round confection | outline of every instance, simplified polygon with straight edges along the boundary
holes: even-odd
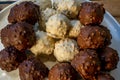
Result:
[[[77,76],[76,75],[77,73],[69,63],[57,63],[57,64],[53,66],[49,72],[49,77],[48,75],[49,80],[77,80]]]
[[[44,80],[44,78],[48,76],[48,72],[49,72],[48,68],[40,61],[33,57],[30,58],[26,60],[22,63],[21,63],[19,67],[19,71],[20,79],[23,80]]]
[[[1,41],[5,47],[10,46],[10,45],[15,47],[16,48],[21,51],[29,48],[36,42],[35,31],[34,33],[33,26],[32,25],[24,22],[19,22],[19,23],[7,25],[6,27],[1,30]]]
[[[66,15],[67,17],[72,18],[77,18],[80,8],[81,8],[78,4],[76,0],[53,0],[53,5],[57,11],[58,11]]]
[[[100,25],[101,28],[105,30],[106,34],[107,38],[106,36],[105,43],[103,44],[107,45],[110,45],[111,43],[112,36],[109,29],[108,28],[103,26],[104,25]]]
[[[1,30],[0,34],[1,33],[0,37],[1,35],[1,42],[4,46],[5,47],[10,46],[10,40],[8,38],[12,35],[9,33],[11,33],[10,29],[12,25],[13,24],[8,24],[7,26],[2,29]]]
[[[69,37],[72,38],[77,38],[80,32],[80,29],[84,27],[80,22],[79,20],[71,20],[71,23],[72,27],[69,32]]]
[[[71,62],[71,64],[74,68],[74,70],[75,68],[77,72],[86,80],[92,80],[90,79],[94,80],[96,78],[94,77],[100,70],[100,62],[97,54],[95,50],[85,49],[86,50],[81,50],[80,53],[76,54],[74,58]]]
[[[92,2],[83,2],[81,6],[81,9],[79,15],[80,22],[84,25],[94,25],[99,24],[103,21],[105,10],[103,7],[103,5],[101,4],[96,3]]]
[[[54,55],[59,62],[67,61],[71,61],[74,57],[74,54],[75,56],[78,52],[79,54],[79,48],[76,41],[72,39],[65,38],[65,39],[59,41],[55,43]]]
[[[82,49],[87,48],[95,49],[100,48],[102,48],[108,46],[111,42],[111,37],[112,39],[110,32],[107,28],[105,28],[102,26],[92,26],[88,25],[90,26],[85,26],[83,29],[82,27],[79,36],[78,34],[77,42]]]
[[[110,74],[106,73],[100,73],[97,75],[97,79],[95,80],[115,80]]]
[[[35,3],[40,6],[40,10],[45,10],[47,8],[51,8],[52,7],[52,3],[51,0],[36,0]],[[48,12],[48,14],[49,14],[49,13]]]
[[[30,1],[23,1],[25,2],[20,2],[22,3],[15,5],[12,9],[11,7],[10,13],[8,17],[8,21],[11,23],[22,22],[24,21],[31,24],[35,24],[39,19],[40,11],[39,10],[39,6],[38,6],[32,2]]]
[[[48,36],[46,32],[41,31],[37,31],[36,34],[37,37],[37,41],[35,45],[30,48],[32,49],[30,49],[33,53],[37,55],[42,54],[47,54],[48,55],[53,53],[55,45],[55,41],[52,37]]]
[[[12,46],[8,46],[10,47],[7,47],[0,51],[0,67],[1,69],[6,71],[9,72],[17,69],[20,63],[22,63],[27,57],[25,56],[27,55],[19,51],[15,48]]]
[[[39,20],[40,30],[41,30],[45,31],[46,29],[46,25],[45,24],[48,20],[50,16],[51,18],[51,16],[56,14],[58,12],[52,8],[47,8],[43,11],[41,11],[41,15]]]
[[[53,14],[54,16],[57,12],[55,9],[51,8],[46,8],[43,12],[42,10],[43,14],[42,14],[45,20],[45,22],[47,22],[50,16],[51,17]]]
[[[119,62],[119,57],[117,51],[109,47],[104,48],[106,49],[99,50],[98,54],[99,52],[99,56],[101,61],[102,66],[101,64],[102,70],[112,71],[110,70],[112,70],[116,68],[117,68],[118,60]]]
[[[46,30],[48,34],[49,32],[49,36],[51,36],[55,38],[59,38],[60,39],[66,37],[67,32],[70,28],[71,27],[70,22],[68,18],[62,14],[56,14],[52,16],[51,16],[46,23]]]

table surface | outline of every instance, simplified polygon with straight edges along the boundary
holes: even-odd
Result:
[[[103,3],[106,10],[108,10],[116,20],[120,23],[120,10],[119,12],[120,6],[120,0],[91,0],[99,3]],[[5,7],[9,5],[10,4],[0,4],[0,10],[1,10]],[[0,1],[1,1],[2,0],[0,0]]]

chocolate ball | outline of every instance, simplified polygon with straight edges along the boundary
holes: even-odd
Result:
[[[82,77],[86,80],[93,80],[96,78],[94,77],[100,70],[100,66],[101,68],[100,63],[100,62],[97,54],[95,50],[85,49],[83,50],[81,50],[80,53],[77,54],[71,62],[71,64]]]
[[[73,68],[69,63],[64,63],[66,62],[62,63],[59,63],[52,67],[49,73],[49,77],[48,75],[49,80],[77,80],[77,74],[75,70]]]
[[[80,34],[78,35],[77,42],[79,46],[83,49],[89,48],[94,49],[103,48],[107,46],[111,43],[111,37],[112,39],[110,32],[107,28],[103,28],[105,27],[100,25],[96,26],[92,26],[90,25],[88,26],[83,27],[85,28],[81,28]]]
[[[104,9],[102,4],[100,4],[92,2],[86,2],[82,3],[81,9],[79,15],[80,22],[84,25],[99,25],[102,21],[104,17],[105,9]]]
[[[48,72],[49,72],[48,68],[39,60],[34,57],[30,57],[30,58],[26,60],[22,63],[21,63],[19,67],[19,71],[20,79],[23,80],[44,80],[44,78],[48,76]]]
[[[97,75],[97,79],[95,80],[116,80],[108,73],[100,73]]]
[[[37,5],[30,1],[23,1],[25,2],[20,2],[22,3],[18,4],[11,8],[10,13],[8,16],[8,20],[10,23],[23,22],[23,21],[31,24],[35,24],[39,19],[40,14],[39,7],[38,5],[37,7]]]
[[[99,50],[98,54],[99,52],[99,57],[101,61],[101,65],[103,71],[104,69],[106,72],[106,70],[109,71],[113,70],[113,69],[117,68],[118,60],[119,62],[119,57],[117,51],[109,47],[107,47],[104,49]]]
[[[27,60],[26,54],[19,51],[14,47],[12,46],[8,46],[10,47],[7,47],[0,51],[0,67],[1,69],[6,71],[9,72],[17,69],[21,62],[22,63],[26,58]]]
[[[33,26],[32,25],[24,22],[20,22],[15,24],[10,24],[6,26],[6,27],[1,30],[1,41],[5,47],[10,46],[10,45],[15,47],[16,48],[21,51],[24,50],[28,49],[35,44],[36,40],[35,31],[34,33]]]

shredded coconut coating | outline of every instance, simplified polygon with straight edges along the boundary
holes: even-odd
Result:
[[[65,38],[68,30],[71,28],[70,21],[69,20],[65,15],[61,14],[56,14],[52,16],[51,16],[46,23],[46,32],[51,36],[55,38],[62,39],[60,38]]]
[[[36,0],[36,2],[35,3],[40,6],[40,10],[45,10],[47,8],[51,8],[52,6],[51,0]]]
[[[49,18],[49,17],[57,13],[57,11],[52,8],[47,8],[43,11],[43,15],[45,16],[43,16],[45,19],[46,22]]]
[[[79,20],[71,20],[71,22],[72,28],[70,29],[69,36],[71,38],[77,38],[80,32],[80,29],[84,27],[80,22]]]
[[[44,24],[48,21],[49,17],[50,17],[55,14],[57,13],[57,11],[51,8],[47,8],[43,11],[41,11],[41,15],[39,20],[40,30],[41,30],[45,31],[46,29],[46,25]]]
[[[78,4],[78,1],[74,0],[54,0],[53,3],[54,8],[58,11],[64,14],[70,18],[76,18],[78,15],[79,11],[81,7],[80,8],[80,4]]]
[[[72,39],[67,38],[62,40],[61,40],[55,43],[54,55],[59,62],[67,61],[71,61],[73,59],[75,54],[79,53],[79,49],[76,41]]]
[[[47,54],[48,55],[53,53],[54,48],[55,44],[55,40],[47,35],[45,32],[41,31],[37,31],[36,33],[37,39],[38,37],[36,45],[34,45],[31,49],[32,52],[36,55],[43,54]]]

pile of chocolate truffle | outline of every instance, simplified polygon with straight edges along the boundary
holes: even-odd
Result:
[[[111,35],[109,30],[105,26],[101,25],[101,23],[103,20],[105,12],[105,10],[101,4],[90,2],[85,2],[81,4],[81,9],[79,14],[79,18],[80,22],[85,26],[81,28],[80,27],[80,32],[77,37],[77,42],[80,48],[79,52],[76,54],[75,54],[74,58],[72,58],[69,60],[65,57],[67,57],[70,55],[65,55],[67,48],[69,46],[69,42],[68,44],[67,43],[69,40],[58,42],[55,45],[55,47],[54,54],[58,61],[63,63],[59,63],[52,67],[52,68],[49,73],[49,80],[77,80],[77,74],[75,75],[72,74],[77,73],[73,70],[75,69],[78,73],[84,80],[114,80],[114,79],[108,72],[115,69],[119,60],[118,54],[117,51],[109,47],[108,47],[111,43],[112,36]],[[53,19],[50,17],[51,20],[49,24],[49,19],[46,26],[46,31],[48,27],[49,28],[48,24],[49,25],[53,27],[55,26],[53,25],[51,25],[53,20],[54,19],[55,19],[56,22],[57,20],[58,19],[54,18]],[[72,66],[74,69],[71,69],[67,67],[65,66],[69,64],[64,61],[71,61],[70,62],[69,67]],[[48,31],[48,33],[54,34],[51,29],[51,31]],[[70,51],[74,48],[70,47],[69,47],[69,51]],[[59,33],[59,30],[55,31]],[[59,37],[57,35],[53,37]],[[57,22],[56,23],[57,26]],[[66,44],[68,45],[66,46]],[[62,35],[63,37],[63,34]],[[62,55],[64,56],[61,56]]]
[[[32,2],[28,2],[26,1],[16,5],[12,8],[11,9],[10,13],[8,17],[9,24],[1,30],[1,41],[5,48],[4,49],[0,51],[0,68],[8,72],[15,70],[18,68],[19,70],[20,79],[23,80],[43,80],[47,75],[49,70],[48,69],[43,63],[34,57],[31,52],[27,51],[26,50],[30,49],[36,42],[36,37],[35,32],[33,27],[35,23],[39,20],[39,6],[38,6]]]
[[[88,2],[84,2],[83,4],[82,2],[82,7],[79,16],[80,21],[85,27],[81,29],[81,31],[78,37],[77,38],[77,42],[80,47],[80,52],[76,55],[75,56],[71,63],[71,64],[82,77],[86,80],[113,80],[115,79],[106,72],[108,72],[115,69],[117,66],[117,62],[118,64],[119,59],[117,51],[109,47],[108,47],[111,43],[111,38],[112,38],[109,30],[105,27],[101,25],[100,25],[103,19],[105,11],[103,7],[104,6],[97,3]]]
[[[105,10],[101,4],[90,2],[85,2],[81,3],[80,0],[53,0],[53,6],[47,6],[43,9],[37,5],[32,2],[28,1],[26,1],[16,5],[12,8],[8,17],[9,24],[1,30],[1,41],[5,48],[4,49],[0,51],[0,68],[8,72],[15,70],[18,68],[19,70],[20,79],[23,80],[45,80],[46,76],[50,80],[76,80],[80,79],[80,75],[84,80],[114,80],[114,79],[108,72],[117,68],[117,64],[119,60],[119,59],[117,51],[109,47],[108,47],[111,43],[112,36],[111,36],[110,32],[107,28],[106,26],[100,25],[103,20],[105,12]],[[47,67],[40,59],[44,57],[39,57],[39,55],[40,55],[44,54],[48,56],[45,58],[51,57],[52,54],[56,58],[55,60],[56,64],[49,70]],[[39,24],[39,28],[37,28],[37,31],[35,25],[37,21]],[[48,0],[47,4],[51,4]]]

